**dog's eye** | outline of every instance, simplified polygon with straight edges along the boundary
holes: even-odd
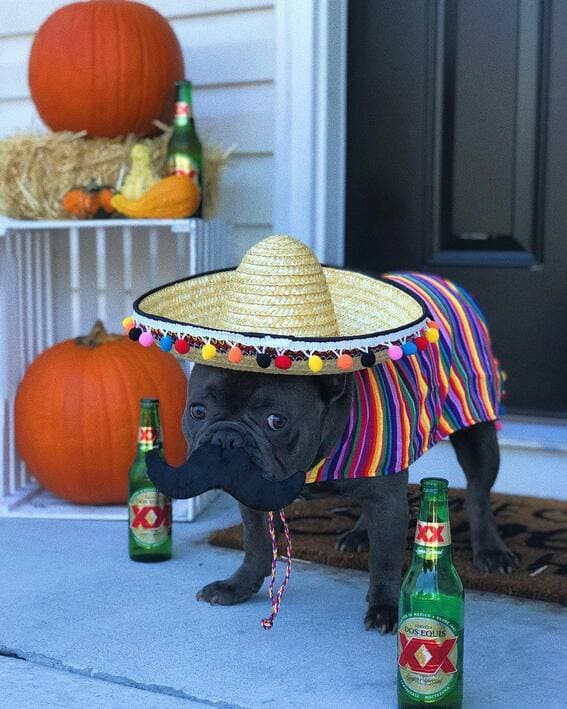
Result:
[[[206,405],[200,404],[193,404],[190,408],[190,413],[191,417],[197,420],[201,420],[205,418],[207,413]]]
[[[287,420],[284,416],[277,414],[272,414],[267,417],[267,423],[270,429],[275,431],[280,429],[284,427],[287,421]]]

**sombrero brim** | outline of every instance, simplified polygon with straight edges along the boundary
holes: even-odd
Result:
[[[127,322],[130,336],[146,346],[155,344],[185,360],[236,370],[298,375],[329,374],[358,370],[391,359],[412,354],[433,339],[423,337],[427,334],[429,314],[423,301],[402,286],[346,270],[329,267],[323,267],[337,319],[339,334],[330,338],[314,335],[281,334],[267,322],[265,331],[238,329],[223,329],[218,326],[224,297],[236,272],[234,268],[197,275],[164,285],[147,292],[135,301],[133,315]],[[312,313],[313,333],[316,333],[317,311]]]

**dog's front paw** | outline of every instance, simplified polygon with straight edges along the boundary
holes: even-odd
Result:
[[[395,633],[398,626],[398,606],[386,604],[374,605],[370,604],[368,607],[364,622],[366,631],[374,628],[378,630],[380,634]]]
[[[501,546],[480,548],[473,556],[473,563],[478,570],[491,572],[498,571],[502,573],[512,573],[519,565],[519,561],[517,556],[504,545]]]
[[[340,536],[336,543],[336,549],[340,551],[363,552],[369,551],[369,541],[368,534],[366,529],[358,529],[355,527]]]
[[[245,586],[234,583],[229,580],[213,582],[205,586],[197,592],[196,597],[198,601],[204,601],[214,605],[233,605],[245,602],[257,591],[261,584],[261,581],[257,587],[253,586]]]

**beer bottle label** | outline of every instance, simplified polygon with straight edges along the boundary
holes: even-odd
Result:
[[[458,646],[459,642],[458,629],[451,621],[437,616],[419,613],[404,615],[398,629],[398,665],[400,679],[404,689],[413,699],[420,700],[426,698],[431,701],[439,699],[451,692],[458,678]]]
[[[191,113],[191,107],[187,102],[183,101],[177,101],[175,105],[175,112],[174,121],[175,125],[179,125],[182,126],[187,124]]]
[[[425,522],[417,519],[415,539],[415,544],[418,545],[433,548],[445,547],[451,545],[451,535],[449,522]]]
[[[159,546],[167,539],[171,524],[171,502],[167,497],[152,487],[144,487],[134,492],[129,501],[129,525],[135,540],[143,547],[149,549]]]
[[[200,190],[199,173],[199,169],[196,163],[185,153],[174,153],[168,157],[168,171],[169,175],[187,175]]]
[[[139,426],[138,431],[138,436],[137,443],[148,447],[148,449],[154,448],[159,441],[159,429],[154,427],[148,426]]]

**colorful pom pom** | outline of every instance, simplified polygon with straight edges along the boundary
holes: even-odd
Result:
[[[403,351],[401,347],[397,345],[392,345],[388,348],[387,353],[390,359],[395,361],[401,359],[403,356]]]
[[[372,352],[367,352],[362,354],[361,358],[361,362],[364,367],[371,367],[375,365],[376,361],[376,357],[374,353]]]
[[[495,420],[495,425],[496,431],[501,431],[503,427],[502,421],[498,420],[496,422]]]
[[[137,327],[134,327],[129,330],[128,335],[128,336],[131,340],[136,341],[140,338],[142,332],[141,328]]]
[[[189,344],[186,340],[182,339],[177,339],[174,344],[174,348],[177,353],[181,355],[187,354],[190,348]]]
[[[271,360],[270,356],[266,353],[259,353],[256,357],[256,361],[258,365],[259,366],[264,369],[268,368],[271,364]]]
[[[435,321],[429,321],[427,325],[428,328],[433,329],[439,329],[439,326],[437,322]]]
[[[309,369],[315,373],[316,373],[322,370],[324,364],[322,358],[317,355],[310,355],[308,362]]]
[[[416,346],[418,351],[422,351],[428,348],[429,343],[425,336],[419,336],[414,339],[414,343]]]
[[[403,354],[407,356],[410,356],[416,354],[418,350],[417,346],[412,342],[407,342],[402,345]]]
[[[292,365],[293,361],[289,356],[285,355],[280,355],[275,358],[274,364],[275,363],[276,368],[280,369],[285,370],[289,369]]]
[[[163,337],[162,338],[159,344],[162,351],[168,352],[172,349],[174,342],[173,338],[171,336],[167,335]]]
[[[204,345],[201,351],[201,354],[204,360],[210,360],[214,358],[217,354],[217,350],[215,346],[209,343]]]
[[[122,320],[122,324],[123,328],[128,330],[135,326],[135,322],[133,318],[131,316],[127,316]]]
[[[439,338],[439,330],[435,328],[431,329],[427,329],[425,332],[425,337],[429,343],[433,343],[438,342]]]
[[[237,346],[233,346],[229,351],[227,357],[228,361],[234,364],[238,364],[241,360],[243,356],[242,350]]]
[[[337,361],[337,365],[339,369],[343,370],[347,370],[352,368],[353,364],[353,358],[347,354],[343,354],[338,357]]]
[[[140,336],[138,340],[141,345],[145,347],[150,347],[153,343],[154,341],[151,332],[145,331]]]

